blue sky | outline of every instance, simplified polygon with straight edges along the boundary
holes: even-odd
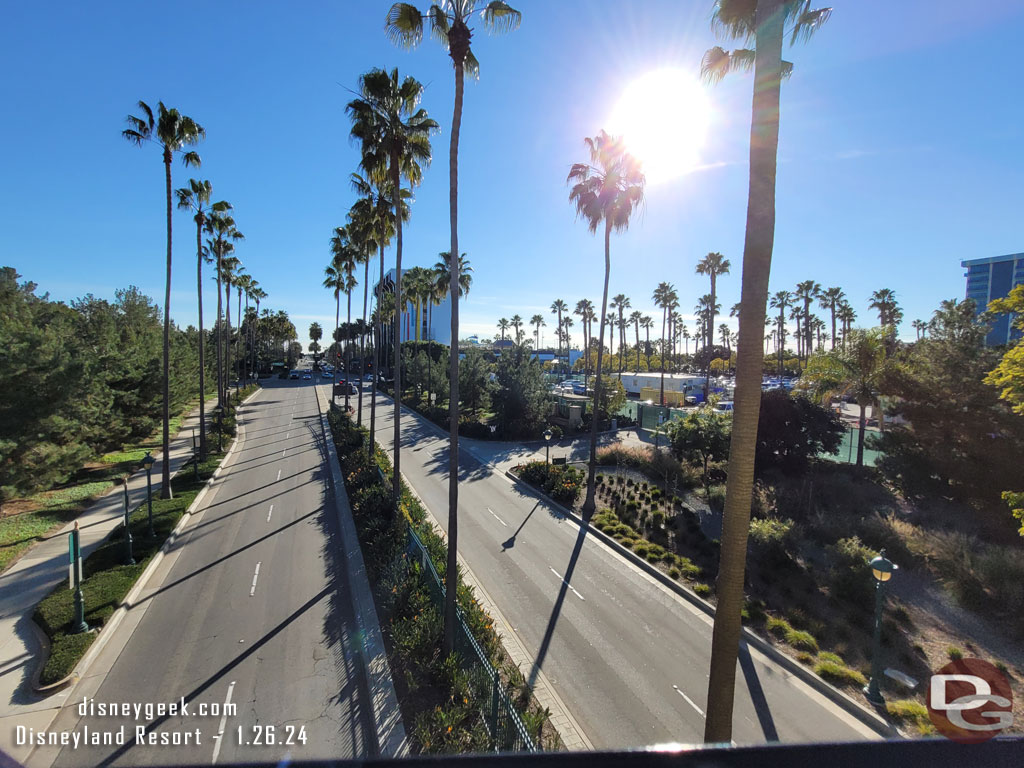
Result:
[[[9,3],[0,33],[0,95],[6,119],[0,122],[6,184],[0,185],[0,260],[63,301],[89,293],[104,297],[131,283],[162,301],[165,240],[163,172],[157,148],[132,148],[119,134],[138,99],[175,106],[205,126],[201,170],[173,166],[175,188],[192,176],[211,180],[216,198],[230,200],[246,239],[237,254],[269,295],[263,306],[288,310],[303,338],[311,320],[333,325],[333,298],[321,285],[329,238],[355,198],[347,182],[359,159],[343,109],[360,74],[371,67],[397,67],[426,84],[423,105],[442,126],[406,232],[404,264],[431,265],[448,246],[447,165],[454,78],[446,54],[430,39],[412,53],[395,48],[382,33],[389,2],[236,2],[156,4]],[[867,299],[875,288],[892,287],[906,313],[902,335],[912,337],[909,321],[929,317],[942,299],[964,295],[962,260],[1024,251],[1020,212],[1024,115],[1018,50],[1024,3],[995,0],[982,13],[962,2],[860,0],[836,3],[831,21],[810,43],[785,51],[796,72],[783,86],[776,241],[770,290],[791,289],[804,278],[843,288],[865,325],[876,322]],[[463,307],[463,334],[491,335],[499,316],[545,314],[553,299],[601,301],[602,243],[574,218],[565,181],[570,164],[586,159],[582,139],[604,127],[628,84],[650,71],[670,67],[697,73],[703,51],[718,43],[709,27],[710,2],[637,0],[514,0],[524,17],[520,30],[497,38],[478,30],[474,43],[482,78],[467,82],[461,149],[460,243],[474,267],[474,285]],[[675,284],[686,316],[709,286],[693,267],[708,251],[720,251],[734,264],[717,289],[725,311],[738,300],[747,187],[750,75],[734,75],[706,91],[711,120],[697,171],[648,187],[645,207],[626,233],[613,237],[611,294],[626,293],[634,307],[660,319],[650,294],[662,279]],[[182,324],[195,323],[195,231],[189,215],[176,211],[172,316]],[[208,318],[216,296],[206,291]]]

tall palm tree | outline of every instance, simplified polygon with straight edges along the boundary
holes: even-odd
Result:
[[[368,272],[373,253],[377,245],[377,236],[373,208],[373,196],[366,198],[360,198],[351,206],[347,216],[347,228],[352,235],[352,241],[358,253],[358,262],[364,265],[363,286],[363,307],[361,320],[360,347],[360,361],[359,372],[361,377],[366,371],[366,360],[365,347],[367,323],[368,297],[368,287],[369,281]],[[357,424],[362,427],[363,384],[360,384],[358,391]]]
[[[631,307],[630,299],[623,294],[619,294],[614,297],[612,307],[617,310],[618,316],[618,321],[616,325],[619,330],[619,357],[618,374],[620,382],[623,368],[623,349],[625,345],[625,332],[624,311]]]
[[[322,284],[324,288],[332,291],[336,301],[336,319],[334,337],[338,339],[340,328],[340,296],[344,286],[344,258],[339,249],[335,251],[334,244],[334,239],[340,235],[336,234],[331,238],[331,246],[332,256],[331,261],[325,269],[325,278]],[[335,346],[334,358],[335,376],[340,371],[339,358],[339,347]],[[333,406],[336,399],[334,386],[332,388],[332,394],[331,401]],[[344,228],[336,228],[336,232]]]
[[[404,276],[406,300],[412,305],[412,312],[415,318],[414,325],[413,340],[420,341],[422,328],[422,309],[432,285],[431,277],[425,268],[417,266],[407,270]]]
[[[453,577],[457,570],[458,430],[459,377],[458,375],[459,289],[458,192],[458,154],[464,94],[464,76],[467,71],[472,77],[479,74],[479,64],[471,49],[472,30],[469,24],[475,14],[479,14],[487,28],[493,32],[504,32],[518,28],[522,14],[500,0],[493,0],[482,5],[475,0],[444,0],[430,6],[428,12],[433,36],[446,47],[453,64],[455,79],[455,92],[450,147],[449,188],[450,228],[450,280],[449,293],[452,298],[449,374],[449,437],[450,441],[448,555],[447,573]],[[386,24],[387,33],[392,40],[413,47],[423,38],[424,16],[413,4],[395,3],[389,11]],[[444,651],[446,656],[453,651],[455,635],[455,588],[448,590],[445,605]]]
[[[589,387],[589,355],[591,334],[591,323],[595,316],[593,304],[589,299],[581,299],[577,303],[573,312],[580,317],[583,328],[584,344],[584,364],[585,388]]]
[[[360,248],[353,243],[353,232],[347,227],[336,227],[330,242],[332,261],[329,269],[334,270],[333,281],[336,285],[336,291],[344,291],[347,299],[347,325],[351,327],[351,292],[356,286],[354,271],[360,259]],[[351,370],[350,353],[352,344],[346,344],[344,348],[346,381],[350,380]],[[345,412],[348,413],[350,408],[349,387],[345,386]],[[337,314],[340,307],[340,293],[336,297],[336,337],[339,329]],[[339,337],[335,355],[336,364],[341,354],[341,342]],[[324,285],[328,288],[326,279]]]
[[[359,98],[348,103],[346,110],[353,122],[351,135],[361,143],[361,167],[377,185],[389,179],[396,227],[396,271],[394,291],[396,310],[394,324],[394,437],[393,499],[396,509],[400,498],[401,430],[401,338],[399,325],[403,304],[402,289],[402,264],[403,240],[401,208],[402,204],[402,177],[413,187],[422,179],[421,165],[429,164],[431,157],[430,134],[439,127],[419,105],[424,87],[411,76],[400,81],[397,67],[389,73],[375,68],[359,78]]]
[[[763,365],[760,350],[775,228],[775,196],[781,79],[793,69],[781,56],[786,20],[793,22],[791,42],[810,35],[827,20],[831,9],[812,10],[807,0],[716,0],[712,15],[712,26],[735,38],[754,41],[755,49],[727,52],[717,46],[706,53],[701,70],[707,79],[718,80],[732,69],[754,69],[750,151],[750,180],[742,273],[740,337],[738,347],[735,399],[720,566],[716,592],[719,600],[714,625],[705,728],[706,742],[727,742],[731,740],[734,691],[743,602],[743,587]]]
[[[160,147],[165,171],[166,206],[166,269],[163,342],[163,422],[161,498],[171,498],[170,453],[169,425],[170,421],[169,359],[170,351],[170,314],[169,310],[172,272],[172,191],[171,166],[174,154],[179,152],[185,165],[198,167],[202,164],[199,155],[193,151],[185,151],[184,147],[196,144],[205,138],[205,130],[191,118],[180,114],[176,109],[167,109],[161,100],[158,104],[157,116],[145,102],[139,100],[138,105],[144,117],[130,115],[125,119],[130,127],[122,131],[122,137],[139,147],[152,143]]]
[[[919,319],[915,319],[911,324],[916,332],[916,340],[919,340],[925,336],[928,327],[928,323]]]
[[[552,314],[557,314],[557,326],[560,330],[558,337],[558,358],[560,364],[562,359],[562,341],[564,329],[563,318],[563,313],[567,312],[568,307],[562,299],[557,299],[551,303],[550,307]],[[568,344],[567,338],[566,343]]]
[[[650,357],[651,353],[650,336],[650,331],[654,324],[653,318],[644,314],[640,319],[640,327],[644,328],[646,336],[645,343],[646,371],[651,371],[651,364]],[[638,347],[638,364],[639,362],[639,345]]]
[[[259,358],[258,351],[260,326],[259,322],[260,312],[260,304],[263,299],[267,298],[268,294],[262,288],[258,287],[253,290],[252,296],[255,303],[256,311],[253,334],[254,339],[253,350],[253,358],[252,367],[258,378],[259,369]]]
[[[643,202],[645,179],[639,162],[627,152],[621,139],[610,136],[602,130],[596,137],[584,139],[590,155],[590,162],[573,164],[566,182],[573,184],[569,198],[576,208],[577,216],[584,218],[591,233],[596,233],[600,225],[604,224],[604,249],[605,265],[593,407],[587,492],[582,511],[585,517],[590,517],[595,509],[595,479],[598,420],[598,406],[601,401],[601,378],[604,326],[607,310],[610,269],[610,238],[612,230],[619,231],[627,228],[632,214]]]
[[[713,346],[713,333],[716,310],[716,283],[717,275],[729,274],[730,262],[720,252],[710,252],[696,264],[696,274],[708,275],[710,280],[710,315],[707,321],[708,334],[707,339],[708,346]]]
[[[628,318],[628,324],[634,325],[636,346],[636,356],[637,362],[635,371],[640,371],[640,346],[639,335],[640,325],[642,318],[642,313],[635,309]]]
[[[873,291],[871,298],[870,307],[877,310],[879,314],[879,323],[882,326],[893,327],[899,322],[898,318],[902,317],[902,312],[899,307],[896,298],[895,292],[892,289],[885,288]]]
[[[226,367],[227,363],[222,298],[223,259],[234,251],[234,243],[244,239],[244,235],[237,229],[233,217],[230,213],[232,206],[228,203],[221,201],[222,210],[215,210],[206,217],[205,231],[211,236],[207,241],[208,252],[213,254],[216,260],[215,268],[217,287],[217,319],[216,323],[217,335],[216,341],[218,376],[218,405],[222,407],[225,403],[226,379]]]
[[[726,347],[727,351],[731,356],[731,332],[728,325],[724,323],[721,323],[718,328],[720,338],[722,342],[722,345]]]
[[[439,305],[449,295],[452,283],[450,270],[451,260],[449,251],[439,252],[439,259],[434,266],[435,281],[434,286],[434,298]],[[461,253],[458,260],[458,294],[460,298],[468,295],[472,282],[471,274],[473,270],[465,253]],[[457,345],[457,339],[452,341]]]
[[[790,305],[792,301],[792,296],[789,291],[781,290],[773,294],[770,300],[770,306],[774,309],[778,309],[779,313],[776,320],[778,335],[777,337],[780,341],[778,352],[778,373],[781,377],[783,369],[783,359],[785,343],[785,332],[786,310]]]
[[[541,345],[540,334],[540,328],[547,325],[542,314],[536,314],[531,317],[530,324],[535,327],[534,336],[535,334],[536,349],[539,350]]]
[[[568,360],[571,341],[571,329],[574,325],[574,322],[571,316],[567,314],[561,321],[562,329],[561,340],[564,345],[565,351],[565,358]]]
[[[247,291],[252,279],[250,275],[244,273],[244,269],[240,269],[234,280],[234,286],[236,290],[237,298],[237,309],[238,317],[236,325],[237,330],[234,342],[233,353],[233,365],[235,366],[236,384],[236,396],[240,393],[241,373],[241,357],[239,354],[239,345],[242,340],[242,295]]]
[[[802,310],[799,305],[794,303],[790,308],[789,319],[796,321],[796,326],[795,337],[797,341],[797,357],[802,362],[804,351],[803,316]],[[790,293],[791,299],[795,301],[794,295]]]
[[[197,272],[199,359],[200,426],[199,453],[201,460],[205,461],[207,454],[206,422],[205,413],[205,339],[203,319],[202,282],[202,268],[204,257],[202,242],[202,233],[209,212],[226,210],[228,204],[222,201],[211,205],[212,187],[209,181],[190,179],[189,186],[176,190],[179,208],[195,211],[194,219],[197,227]]]
[[[241,262],[236,256],[221,257],[221,266],[222,272],[221,281],[224,289],[225,301],[225,328],[224,351],[224,373],[225,401],[230,397],[230,389],[228,379],[233,365],[231,353],[231,345],[232,335],[230,319],[230,306],[231,292],[242,269]],[[225,244],[224,249],[228,250],[227,246],[232,244]],[[233,251],[233,246],[229,249]]]
[[[803,303],[803,347],[805,359],[809,356],[812,347],[813,331],[810,314],[810,307],[812,303],[820,298],[822,288],[820,284],[812,280],[799,282],[794,293],[795,299]]]
[[[659,405],[665,405],[664,388],[665,365],[667,353],[666,330],[669,309],[675,295],[674,288],[670,283],[662,282],[656,288],[653,293],[653,300],[656,306],[663,310],[662,340],[661,349],[661,371],[660,394]]]
[[[688,343],[691,336],[690,332],[684,324],[681,330],[680,334],[685,344],[686,355],[689,356],[689,350]]]
[[[372,223],[375,243],[379,253],[379,277],[376,293],[377,310],[376,315],[375,367],[371,392],[370,421],[370,433],[373,439],[367,441],[368,455],[372,457],[375,435],[375,422],[377,383],[383,360],[384,322],[392,317],[391,313],[382,311],[388,295],[384,291],[384,252],[395,234],[395,215],[392,203],[395,198],[390,181],[385,178],[377,177],[376,181],[368,180],[353,172],[350,176],[351,187],[360,197],[353,206],[363,218]],[[398,197],[402,222],[408,222],[410,214],[409,202],[412,197],[411,189],[400,189]]]
[[[523,324],[523,321],[520,315],[516,314],[511,319],[510,323],[515,332],[515,341],[517,345],[522,343],[522,339],[523,335],[520,329]]]
[[[820,292],[819,299],[820,305],[824,308],[829,310],[831,314],[831,325],[832,329],[831,336],[833,350],[835,348],[836,338],[836,329],[837,311],[846,295],[840,287],[830,287]]]
[[[850,332],[853,323],[856,319],[856,314],[851,305],[843,299],[837,311],[837,318],[840,321],[843,335],[843,344],[845,347],[846,337]]]
[[[504,342],[505,338],[506,331],[510,328],[510,322],[505,318],[500,318],[497,324],[497,326],[501,334],[501,341]]]

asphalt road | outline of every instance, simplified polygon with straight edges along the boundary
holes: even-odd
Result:
[[[462,556],[597,749],[702,742],[711,639],[711,619],[559,515],[555,509],[523,491],[464,450],[460,450],[459,550]],[[735,743],[846,741],[881,738],[801,681],[754,650],[740,654],[733,735]],[[402,471],[443,527],[447,524],[448,440],[423,418],[408,412],[403,416]],[[378,441],[390,451],[393,432],[393,401],[380,395],[377,410]]]
[[[332,553],[338,551],[336,518],[325,471],[313,381],[271,381],[246,407],[244,441],[232,457],[216,493],[208,496],[202,516],[192,521],[177,550],[177,559],[154,579],[118,633],[131,634],[122,648],[112,641],[93,665],[100,673],[81,682],[50,730],[113,733],[125,726],[126,746],[63,748],[53,764],[60,766],[220,763],[364,757],[374,740],[364,678],[349,650],[352,619],[344,566]],[[121,702],[155,705],[186,700],[189,714],[169,713],[148,723],[146,716],[79,716],[77,709],[86,694],[100,703]],[[137,745],[135,739],[138,725],[157,738],[189,742],[176,745]],[[30,765],[45,763],[45,750]]]

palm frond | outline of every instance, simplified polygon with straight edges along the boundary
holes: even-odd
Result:
[[[444,11],[437,4],[432,4],[428,11],[431,27],[431,36],[440,43],[447,49],[449,44],[448,37],[450,26],[448,18]]]
[[[201,166],[201,159],[198,153],[193,151],[182,154],[182,161],[185,166],[190,166],[197,167]]]
[[[463,72],[474,79],[478,80],[480,75],[480,68],[479,63],[472,51],[473,50],[468,50],[463,63]]]
[[[412,48],[416,46],[422,41],[423,33],[423,15],[413,4],[401,2],[396,2],[391,7],[387,15],[385,25],[385,34],[392,43],[407,48]]]
[[[735,39],[741,39],[748,42],[754,40],[757,0],[716,0],[712,11],[711,24],[712,30],[717,34]]]
[[[501,0],[491,0],[484,9],[482,13],[484,22],[488,30],[496,34],[501,34],[512,31],[518,28],[521,22],[521,13]]]
[[[781,64],[781,68],[780,72],[782,79],[787,79],[791,77],[793,70],[793,63],[782,59]]]
[[[131,129],[126,129],[122,131],[123,138],[140,147],[142,146],[144,142],[148,140],[148,137],[142,133]]]
[[[793,44],[800,38],[805,42],[809,40],[814,34],[819,29],[829,20],[832,12],[832,7],[826,8],[804,10],[798,18],[792,30],[790,43]]]
[[[137,105],[146,115],[146,126],[151,132],[155,124],[153,111],[145,102],[140,100]]]

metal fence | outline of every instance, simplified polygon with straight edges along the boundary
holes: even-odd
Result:
[[[486,654],[476,641],[465,622],[461,610],[457,609],[457,621],[455,646],[464,668],[469,674],[471,688],[491,738],[492,749],[497,752],[527,752],[534,753],[539,751],[529,734],[513,702],[504,688],[498,672],[491,664]],[[445,589],[422,542],[410,525],[407,546],[408,557],[418,560],[421,564],[431,596],[437,609],[443,612]]]

